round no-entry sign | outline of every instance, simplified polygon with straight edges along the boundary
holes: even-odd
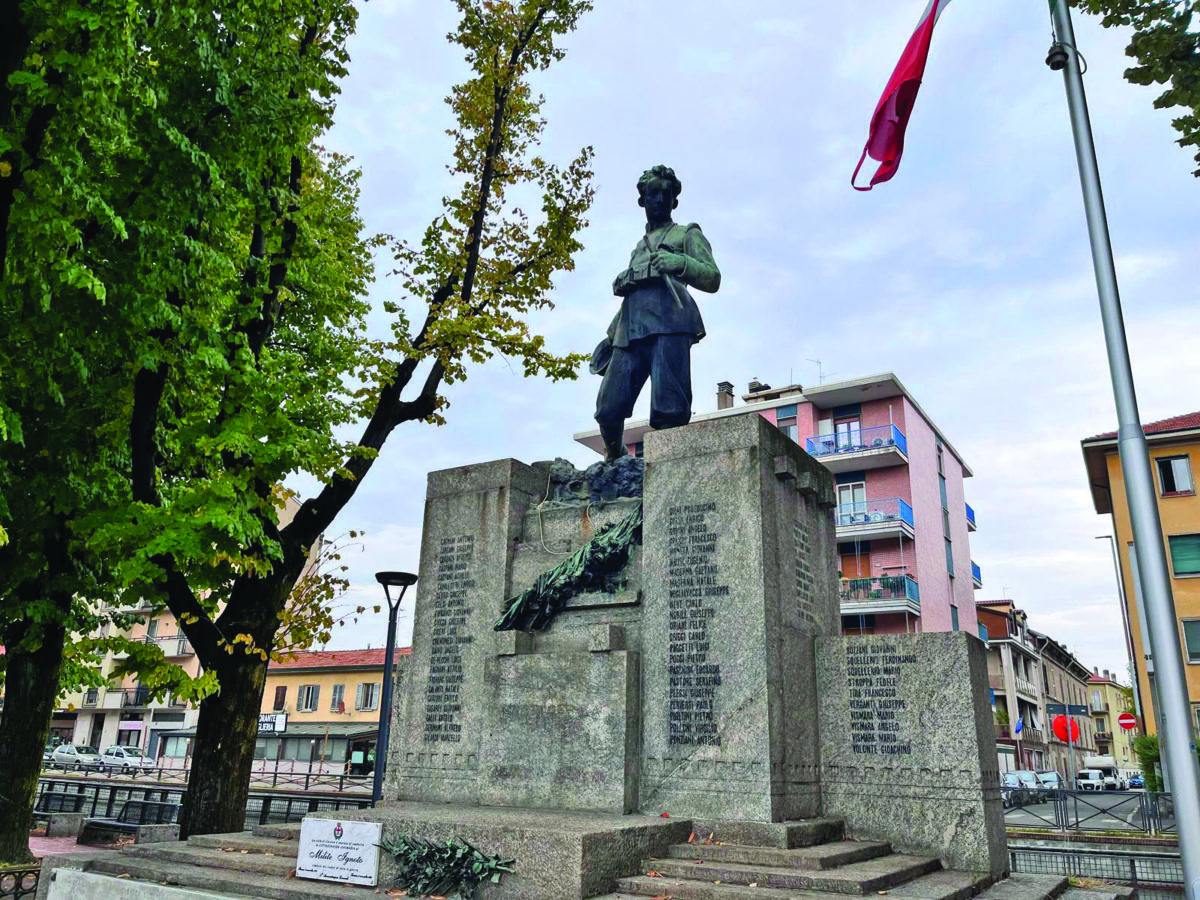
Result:
[[[1136,716],[1128,712],[1124,712],[1118,718],[1118,723],[1124,730],[1132,730],[1136,728],[1137,724]]]

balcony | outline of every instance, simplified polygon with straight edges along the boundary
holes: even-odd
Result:
[[[920,615],[919,584],[909,575],[904,575],[869,578],[841,579],[841,615],[880,614],[902,612]]]
[[[149,689],[144,687],[117,690],[107,692],[111,695],[120,695],[120,708],[145,708],[149,706],[151,693]]]
[[[1014,679],[1018,693],[1022,693],[1032,699],[1036,700],[1038,696],[1035,683],[1029,680],[1019,677],[1015,677]]]
[[[912,507],[901,498],[892,498],[859,502],[839,505],[836,509],[836,533],[839,540],[852,539],[865,540],[905,536],[912,539],[914,535],[914,520]]]
[[[983,585],[981,575],[981,569],[973,560],[971,563],[972,578],[972,582],[974,589],[981,589]]]
[[[1096,742],[1112,742],[1114,733],[1106,731],[1096,731],[1094,735]]]
[[[974,509],[969,504],[965,504],[967,525],[969,532],[976,532],[977,527]]]
[[[906,436],[894,425],[883,425],[834,434],[822,434],[809,437],[806,441],[807,452],[833,473],[880,468],[908,463]]]
[[[165,657],[170,658],[184,657],[194,655],[194,650],[188,639],[181,634],[175,634],[167,636],[146,636],[144,640],[148,644],[155,644],[160,647]]]

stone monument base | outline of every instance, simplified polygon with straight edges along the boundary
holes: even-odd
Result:
[[[689,820],[681,819],[511,808],[493,808],[400,801],[379,808],[337,812],[339,820],[382,822],[384,843],[392,842],[401,832],[434,842],[452,839],[464,841],[489,854],[517,859],[514,873],[505,875],[499,885],[488,885],[484,894],[488,900],[582,900],[606,893],[617,879],[638,871],[646,858],[664,856],[671,845],[687,841],[693,825]],[[380,853],[379,885],[395,885],[400,871],[387,851]],[[313,814],[326,819],[329,814]]]

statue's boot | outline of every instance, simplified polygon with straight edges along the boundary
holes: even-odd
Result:
[[[615,462],[629,454],[622,440],[624,422],[616,424],[600,424],[600,430],[606,453],[606,462]]]

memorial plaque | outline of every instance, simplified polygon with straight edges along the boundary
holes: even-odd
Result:
[[[430,473],[423,528],[420,573],[414,620],[413,645],[395,707],[395,721],[384,795],[395,798],[478,804],[479,756],[485,710],[495,701],[495,685],[487,683],[484,670],[498,639],[491,629],[508,594],[511,549],[527,508],[541,498],[538,492],[545,485],[545,475],[512,459]]]
[[[985,645],[973,636],[959,632],[820,638],[817,664],[821,735],[821,781],[825,814],[844,818],[849,839],[889,840],[898,851],[940,856],[946,867],[999,874],[1006,866],[1003,817],[998,788],[998,768],[988,695]]]
[[[347,820],[317,819],[309,817],[302,821],[296,875],[300,878],[337,882],[373,887],[378,883],[379,859],[379,844],[382,839],[382,824]]]

